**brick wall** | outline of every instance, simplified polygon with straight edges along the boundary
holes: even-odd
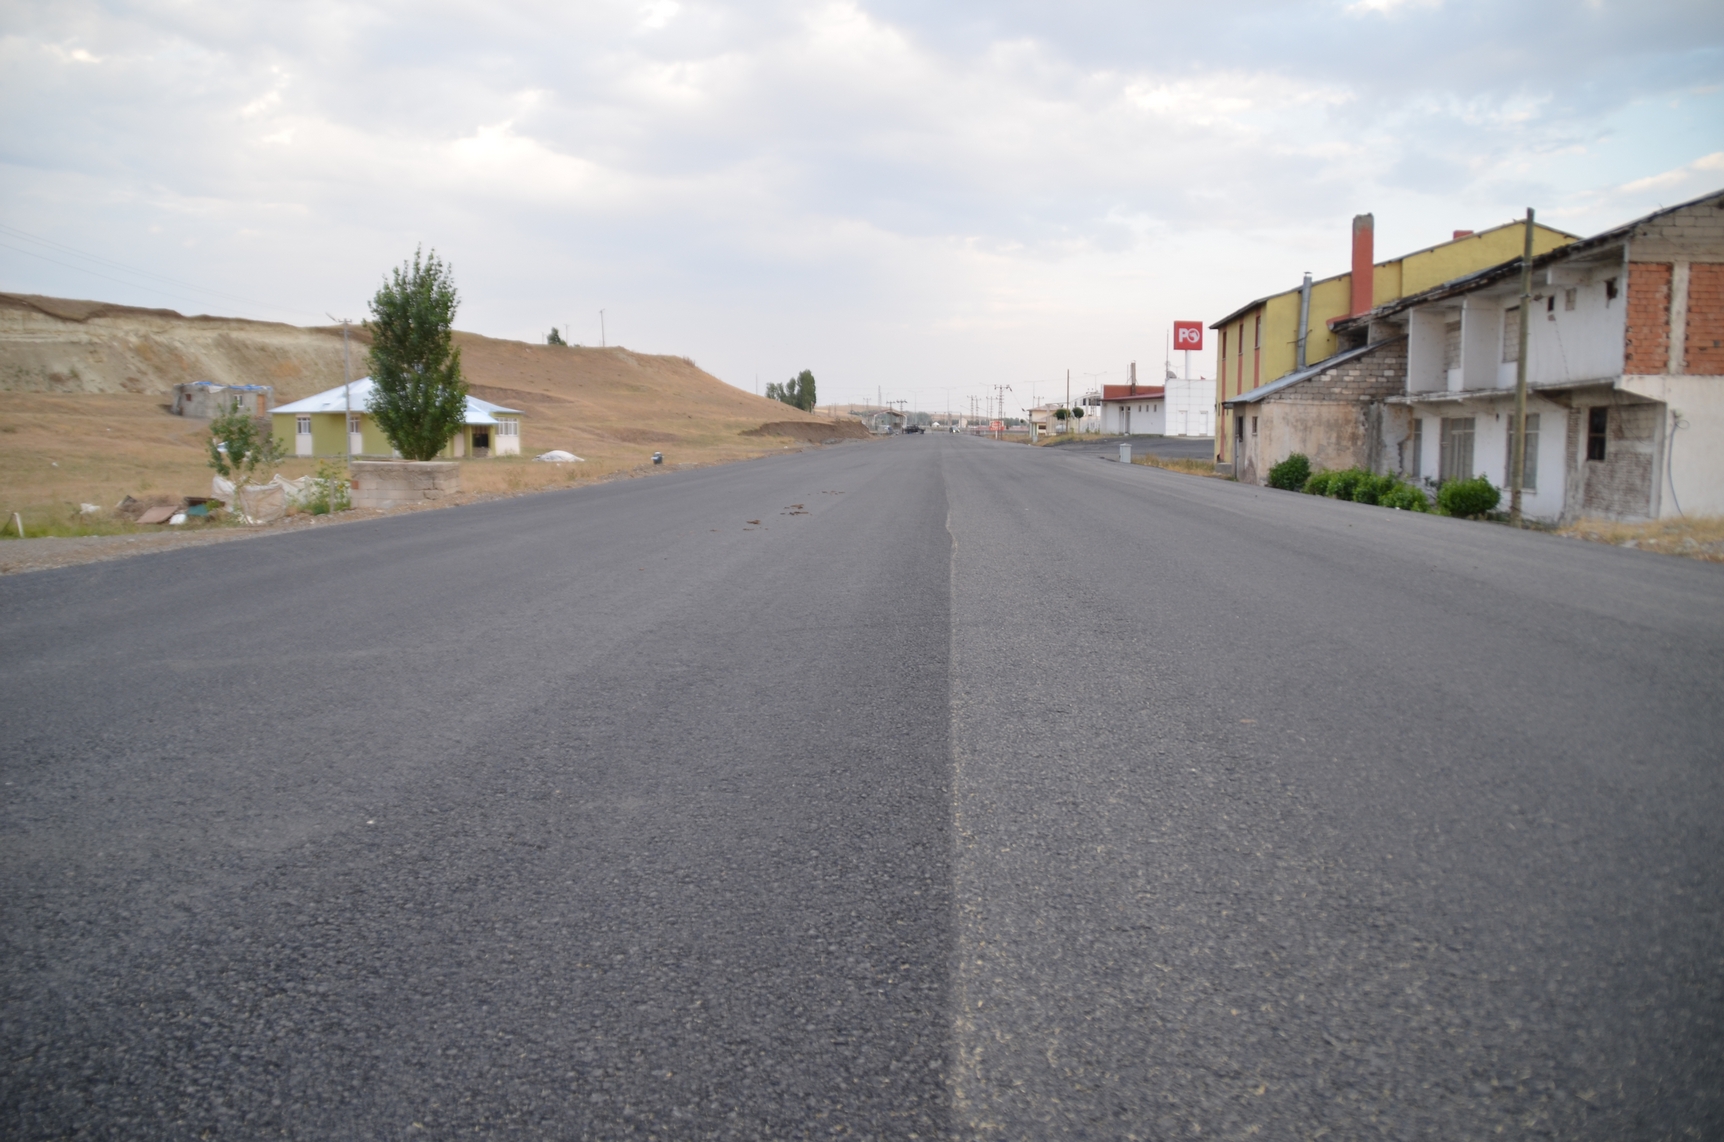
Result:
[[[1378,400],[1405,392],[1407,369],[1407,337],[1401,336],[1384,342],[1358,357],[1292,386],[1267,400],[1297,403],[1363,402]]]
[[[1694,263],[1690,268],[1687,326],[1685,345],[1685,372],[1689,374],[1724,375],[1724,264]]]
[[[1623,370],[1627,374],[1656,374],[1665,372],[1668,364],[1670,296],[1672,265],[1660,263],[1632,262],[1629,267],[1627,322]]]

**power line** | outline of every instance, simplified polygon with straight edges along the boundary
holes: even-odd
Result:
[[[309,312],[207,288],[192,283],[147,271],[30,234],[0,223],[0,234],[29,242],[113,269],[166,283],[213,297],[300,316],[318,316]],[[136,288],[152,289],[161,294],[197,304],[207,303],[143,283],[125,281],[86,267],[64,262],[40,253],[0,242],[0,246],[67,268]]]

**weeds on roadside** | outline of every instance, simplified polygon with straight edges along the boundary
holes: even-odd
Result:
[[[1215,463],[1211,460],[1192,458],[1167,458],[1147,454],[1140,456],[1133,456],[1132,463],[1167,470],[1212,477],[1216,476]]]
[[[325,459],[319,465],[311,480],[309,492],[303,500],[303,509],[310,515],[321,515],[350,510],[351,506],[351,479],[344,466]]]

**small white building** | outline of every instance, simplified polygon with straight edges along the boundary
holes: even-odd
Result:
[[[1133,383],[1125,385],[1103,385],[1100,397],[1100,432],[1105,435],[1166,435],[1165,390],[1160,387],[1143,386]]]
[[[1165,415],[1166,435],[1185,437],[1212,437],[1213,431],[1215,380],[1205,378],[1178,378],[1169,371],[1165,385]]]

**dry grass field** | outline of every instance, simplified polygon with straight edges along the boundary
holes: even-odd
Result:
[[[125,495],[208,495],[212,473],[206,461],[207,422],[171,415],[172,384],[197,379],[274,384],[281,404],[341,382],[341,343],[338,331],[215,318],[187,318],[168,312],[0,294],[0,516],[20,512],[29,532],[66,534],[128,526],[78,515],[83,502],[109,510]],[[662,451],[667,469],[747,459],[860,433],[855,421],[833,422],[728,386],[684,358],[606,349],[543,346],[457,333],[465,374],[475,395],[523,412],[522,456],[463,461],[462,489],[473,492],[515,492],[652,471],[651,454]],[[559,465],[534,462],[530,457],[553,448],[573,452],[585,462]],[[357,331],[352,346],[355,376],[363,375],[367,340]],[[317,462],[291,459],[279,468],[289,478],[310,473]]]
[[[1559,529],[1559,534],[1574,538],[1715,562],[1724,562],[1724,517],[1697,517],[1630,523],[1583,519]]]

